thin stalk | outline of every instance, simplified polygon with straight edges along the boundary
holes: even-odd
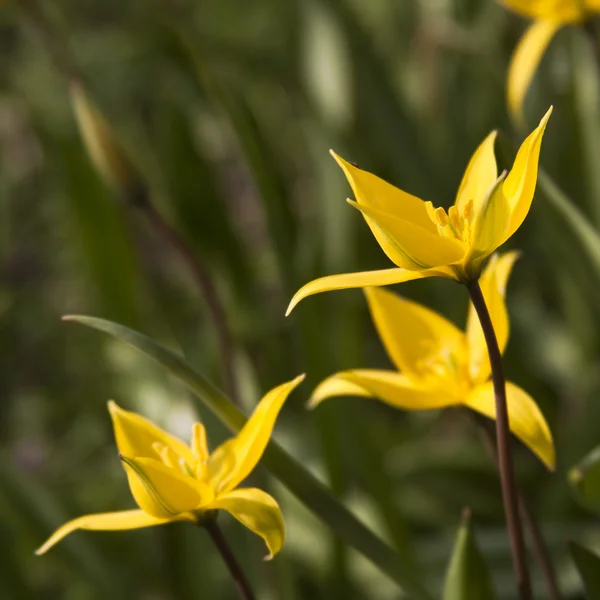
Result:
[[[218,344],[224,376],[224,384],[230,398],[239,406],[239,391],[235,372],[233,344],[225,312],[212,278],[202,263],[197,258],[188,245],[175,229],[164,218],[149,201],[140,202],[136,201],[135,206],[141,210],[154,229],[173,250],[177,253],[193,274],[203,294],[206,304],[211,315],[218,339]]]
[[[563,600],[553,563],[546,543],[536,520],[523,494],[517,484],[516,488],[520,514],[525,528],[528,532],[532,542],[534,552],[545,579],[549,600]],[[491,423],[472,411],[469,411],[481,434],[484,446],[498,468],[499,466],[497,448]]]
[[[230,573],[241,598],[244,600],[255,600],[255,596],[245,575],[241,567],[222,532],[215,519],[210,519],[202,525],[208,533],[216,547],[219,551]]]
[[[505,384],[501,353],[487,306],[478,282],[474,281],[467,285],[471,300],[480,321],[486,342],[490,361],[495,398],[496,420],[496,439],[498,454],[498,465],[501,483],[504,508],[511,547],[514,568],[520,600],[533,600],[530,576],[526,558],[523,533],[519,516],[517,493],[510,444],[510,433]]]

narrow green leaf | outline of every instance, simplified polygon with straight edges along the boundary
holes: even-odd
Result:
[[[572,556],[584,585],[588,600],[600,600],[600,557],[589,550],[573,542],[569,542],[569,548]]]
[[[470,511],[466,510],[464,514],[458,531],[452,556],[448,568],[444,585],[443,600],[492,600],[496,598],[490,573],[477,545],[471,528],[470,517]]]
[[[311,474],[297,461],[275,442],[270,441],[263,459],[266,466],[292,493],[329,526],[345,542],[360,552],[403,588],[410,598],[417,600],[433,600],[431,596],[414,576],[410,568],[401,563],[393,550],[366,527]],[[231,401],[187,364],[183,359],[142,334],[120,325],[101,319],[83,316],[69,316],[64,318],[101,331],[130,345],[151,357],[165,367],[186,385],[201,400],[201,406],[209,409],[233,432],[239,431],[246,421],[246,417]]]
[[[541,190],[548,201],[563,220],[566,225],[572,230],[589,260],[595,272],[596,277],[600,278],[600,234],[592,225],[581,211],[558,186],[546,172],[540,168],[538,178],[538,183]]]
[[[576,497],[583,505],[592,510],[596,511],[600,511],[600,446],[599,446],[586,455],[580,462],[569,471],[568,478],[575,492]]]

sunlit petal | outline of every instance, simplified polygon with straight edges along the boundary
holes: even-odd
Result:
[[[219,492],[225,492],[232,489],[248,476],[260,459],[268,442],[277,417],[285,401],[289,395],[304,379],[304,374],[293,380],[274,388],[263,397],[242,429],[237,435],[224,443],[210,455],[207,466],[212,487]]]
[[[213,493],[211,488],[190,476],[169,467],[155,459],[126,457],[121,455],[121,459],[127,474],[132,495],[141,509],[157,518],[168,519],[193,510],[212,500]]]
[[[467,249],[465,244],[453,237],[445,237],[436,232],[427,231],[419,226],[373,207],[348,200],[350,204],[361,212],[379,244],[386,254],[397,266],[411,270],[418,270],[450,265],[459,261],[464,257]]]
[[[218,496],[207,508],[212,509],[222,509],[227,511],[245,526],[258,535],[264,540],[269,551],[269,555],[265,558],[269,560],[282,549],[285,538],[285,528],[283,518],[277,502],[268,494],[256,488],[240,488]]]
[[[319,293],[337,290],[359,288],[375,286],[386,286],[429,277],[443,277],[452,279],[456,278],[452,269],[446,267],[419,271],[413,271],[397,268],[332,275],[319,278],[304,285],[293,297],[286,312],[287,317],[298,303],[307,297]]]
[[[340,372],[330,377],[320,384],[314,392],[310,402],[311,407],[315,407],[325,400],[336,395],[357,395],[375,398],[395,408],[407,410],[427,410],[438,409],[460,403],[460,399],[442,390],[434,389],[420,385],[406,376],[394,371],[359,369]]]
[[[535,21],[526,31],[519,42],[512,56],[507,77],[507,88],[508,104],[510,112],[515,121],[521,125],[523,124],[523,104],[527,92],[544,53],[554,36],[562,26],[564,22],[553,20],[541,19]]]
[[[494,150],[494,144],[497,136],[497,132],[493,130],[480,145],[472,156],[466,169],[458,191],[455,204],[461,213],[469,201],[474,201],[478,198],[485,196],[498,177],[496,160]]]
[[[506,387],[508,412],[511,432],[535,453],[550,471],[555,468],[555,453],[552,435],[545,419],[535,401],[523,389],[508,381]],[[492,381],[475,388],[465,402],[466,405],[488,417],[494,419],[496,414]]]
[[[552,111],[552,106],[547,112],[536,129],[530,134],[520,147],[511,170],[504,183],[503,190],[511,208],[511,220],[505,240],[509,238],[520,226],[530,209],[537,181],[539,156],[543,135]]]
[[[190,448],[182,441],[169,434],[138,414],[122,409],[113,401],[108,401],[108,407],[112,420],[117,446],[120,452],[126,456],[155,458],[157,453],[152,446],[157,442],[164,446],[172,448],[179,456],[185,458],[190,464],[193,458]]]
[[[45,543],[35,551],[37,555],[42,555],[61,540],[69,534],[77,530],[98,530],[107,531],[135,529],[140,528],[163,524],[168,522],[172,519],[159,519],[148,514],[141,510],[129,510],[117,512],[94,514],[83,516],[70,521],[59,527]]]
[[[519,253],[514,251],[499,255],[492,256],[479,281],[480,286],[490,314],[500,349],[503,354],[509,337],[509,320],[505,300],[507,282],[515,262],[519,258]],[[486,381],[491,373],[487,347],[481,326],[474,307],[470,303],[467,319],[466,333],[469,347],[469,364],[470,374],[474,381],[481,382]]]
[[[359,204],[372,207],[391,214],[417,225],[432,233],[436,233],[436,228],[428,215],[424,201],[417,197],[403,191],[380,178],[351,164],[332,151],[330,152],[344,172]]]
[[[439,314],[418,303],[409,300],[382,288],[366,288],[365,293],[375,326],[390,358],[398,369],[404,373],[419,378],[431,372],[432,364],[436,362],[439,356],[443,355],[456,357],[457,362],[466,361],[466,341],[464,333],[449,321]]]

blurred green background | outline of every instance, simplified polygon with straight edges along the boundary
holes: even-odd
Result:
[[[314,412],[303,409],[313,387],[324,377],[342,368],[389,366],[359,291],[336,292],[306,300],[287,320],[283,313],[295,289],[315,276],[390,266],[359,215],[343,201],[351,193],[328,148],[438,206],[451,204],[469,155],[492,128],[500,128],[499,163],[505,169],[523,132],[512,131],[506,114],[504,82],[509,56],[526,24],[491,0],[274,0],[199,2],[157,0],[28,2],[3,2],[0,19],[0,598],[131,599],[236,598],[225,569],[203,532],[184,525],[121,533],[76,533],[40,559],[32,553],[59,524],[72,517],[134,506],[113,442],[106,402],[109,397],[187,438],[196,415],[186,391],[146,358],[100,334],[60,321],[61,314],[86,313],[121,322],[183,352],[200,372],[222,385],[215,334],[200,291],[185,264],[137,212],[128,208],[102,183],[85,153],[69,105],[68,76],[76,68],[144,175],[154,203],[185,239],[217,283],[234,336],[244,404],[248,412],[265,391],[305,370],[309,378],[289,400],[274,437],[328,484],[365,522],[393,544],[438,596],[462,508],[472,508],[477,538],[495,577],[500,599],[515,597],[497,476],[463,410],[407,414],[361,399],[334,399]],[[514,444],[518,477],[542,524],[568,598],[583,598],[565,543],[572,538],[592,547],[600,541],[597,518],[576,505],[566,479],[567,470],[600,441],[599,301],[600,297],[600,79],[589,41],[581,30],[567,28],[553,42],[528,97],[526,112],[531,130],[552,102],[556,107],[542,147],[542,166],[569,198],[556,191],[548,177],[539,185],[531,215],[508,246],[523,250],[507,292],[513,330],[506,355],[506,374],[536,398],[556,437],[558,469],[552,476],[521,446]],[[266,565],[260,540],[226,517],[224,528],[262,599],[328,598],[389,600],[402,597],[396,586],[363,558],[344,546],[279,484],[259,469],[254,476],[280,500],[289,532],[283,553]],[[443,279],[401,285],[401,293],[431,305],[463,327],[467,308],[466,290]],[[213,448],[227,433],[210,414],[203,414]],[[546,597],[538,568],[533,567],[536,589]]]

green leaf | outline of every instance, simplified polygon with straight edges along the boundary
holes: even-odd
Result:
[[[600,234],[592,225],[582,212],[558,186],[544,170],[539,168],[538,183],[541,190],[550,204],[555,210],[567,226],[575,234],[576,238],[590,262],[596,276],[600,279]]]
[[[568,478],[575,492],[576,497],[583,505],[592,510],[596,511],[600,511],[600,446],[599,446],[586,455],[578,464],[569,471]]]
[[[477,545],[471,528],[470,517],[470,511],[465,511],[461,524],[458,531],[452,556],[448,568],[444,585],[443,600],[480,600],[484,598],[488,600],[493,600],[496,596],[494,591],[490,573]]]
[[[433,600],[431,596],[414,576],[410,568],[401,563],[393,550],[366,527],[311,474],[297,461],[275,442],[270,441],[263,457],[264,464],[291,492],[331,528],[345,542],[360,552],[400,585],[409,597],[418,600]],[[138,332],[106,320],[83,316],[69,316],[64,318],[104,332],[130,345],[151,357],[169,370],[171,374],[181,380],[201,400],[201,406],[208,408],[230,429],[235,432],[239,431],[246,421],[246,417],[228,398],[200,375],[180,357]]]
[[[573,542],[569,542],[569,548],[576,566],[584,585],[588,600],[600,600],[600,558],[589,550]]]

